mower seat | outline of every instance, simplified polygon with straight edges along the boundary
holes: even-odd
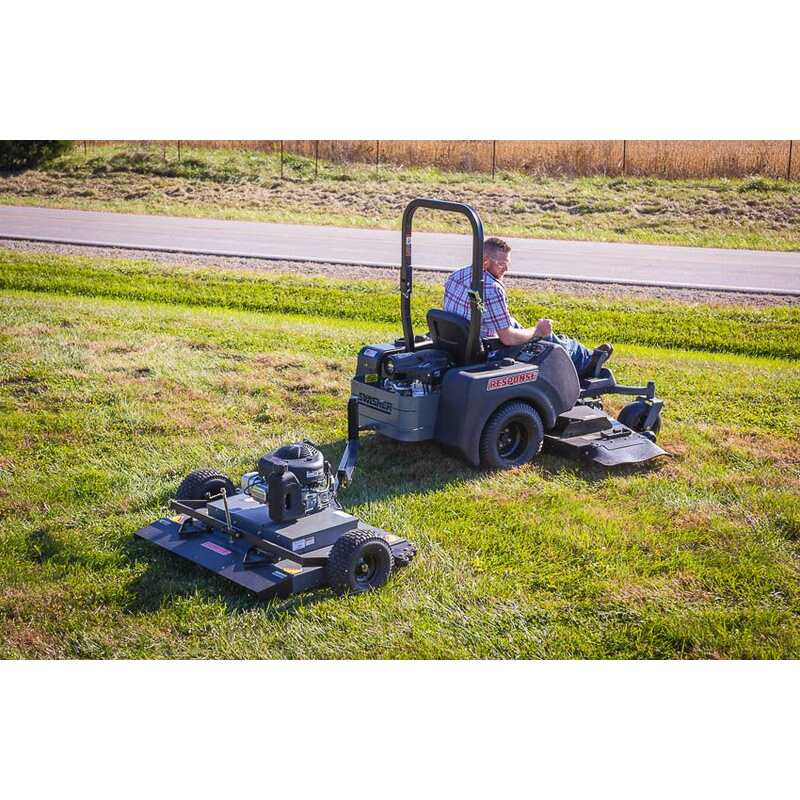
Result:
[[[445,350],[452,358],[456,366],[465,366],[464,356],[468,339],[470,322],[462,316],[438,309],[430,309],[427,313],[427,321],[434,348]],[[481,341],[480,361],[484,360],[486,355],[484,345]]]

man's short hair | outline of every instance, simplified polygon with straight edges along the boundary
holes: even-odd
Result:
[[[484,240],[484,254],[491,259],[495,259],[499,254],[500,252],[509,253],[511,250],[511,246],[503,239],[496,237],[490,237]]]

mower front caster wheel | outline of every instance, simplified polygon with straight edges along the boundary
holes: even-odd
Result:
[[[199,501],[206,500],[219,494],[224,487],[227,496],[235,495],[236,489],[231,480],[225,475],[213,469],[199,469],[193,471],[186,476],[177,490],[176,497],[177,501],[184,500]]]
[[[482,434],[480,444],[480,460],[483,465],[492,468],[509,468],[523,464],[535,458],[541,451],[544,438],[543,424],[537,411],[527,403],[519,401],[511,401],[500,407],[489,419]]]
[[[637,400],[625,406],[620,412],[617,419],[622,424],[634,431],[640,433],[655,442],[661,427],[661,418],[660,413],[656,416],[655,421],[649,429],[645,431],[644,426],[650,411],[650,405],[646,402],[641,400]]]
[[[388,543],[382,538],[368,531],[356,529],[347,532],[336,541],[331,550],[327,565],[328,582],[336,593],[361,593],[382,587],[387,581],[394,567],[394,559]]]

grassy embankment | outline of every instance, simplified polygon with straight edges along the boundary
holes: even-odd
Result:
[[[370,522],[412,537],[420,546],[419,559],[374,596],[339,599],[324,592],[265,605],[131,538],[132,531],[161,514],[167,498],[185,472],[204,463],[239,475],[267,448],[305,434],[319,442],[332,460],[341,452],[349,374],[359,345],[395,335],[396,292],[389,286],[172,269],[149,264],[0,252],[0,655],[6,657],[800,657],[800,459],[798,455],[800,310],[716,308],[648,301],[603,302],[551,294],[513,293],[512,301],[526,323],[546,309],[562,326],[592,340],[609,337],[619,344],[614,357],[618,377],[629,382],[655,377],[667,404],[662,440],[676,456],[647,469],[608,474],[545,455],[536,464],[500,474],[475,471],[430,445],[404,446],[366,436],[357,481],[342,500]],[[418,311],[435,296],[428,287],[420,291]]]
[[[501,171],[494,180],[487,174],[448,172],[433,168],[362,165],[339,165],[321,161],[317,180],[312,159],[286,154],[282,180],[277,155],[246,150],[184,148],[180,163],[174,152],[132,143],[126,146],[93,146],[86,155],[79,149],[43,168],[0,178],[0,203],[264,221],[396,228],[404,205],[415,195],[437,196],[471,203],[480,211],[489,233],[531,237],[781,250],[800,250],[800,183],[766,178],[674,180],[620,177],[556,178]],[[419,230],[462,231],[460,220],[420,212]]]

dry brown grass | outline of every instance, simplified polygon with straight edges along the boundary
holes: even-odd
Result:
[[[380,163],[407,166],[432,166],[447,170],[490,172],[494,162],[495,170],[512,170],[530,174],[567,175],[623,174],[677,178],[710,177],[738,177],[750,175],[800,179],[800,143],[786,140],[588,140],[584,141],[552,140],[382,140],[288,140],[283,142],[285,152],[337,163]],[[280,140],[203,140],[183,143],[188,145],[218,149],[241,148],[264,152],[280,151]],[[175,147],[177,141],[160,141],[151,143]],[[791,166],[789,162],[790,143],[792,148]]]

